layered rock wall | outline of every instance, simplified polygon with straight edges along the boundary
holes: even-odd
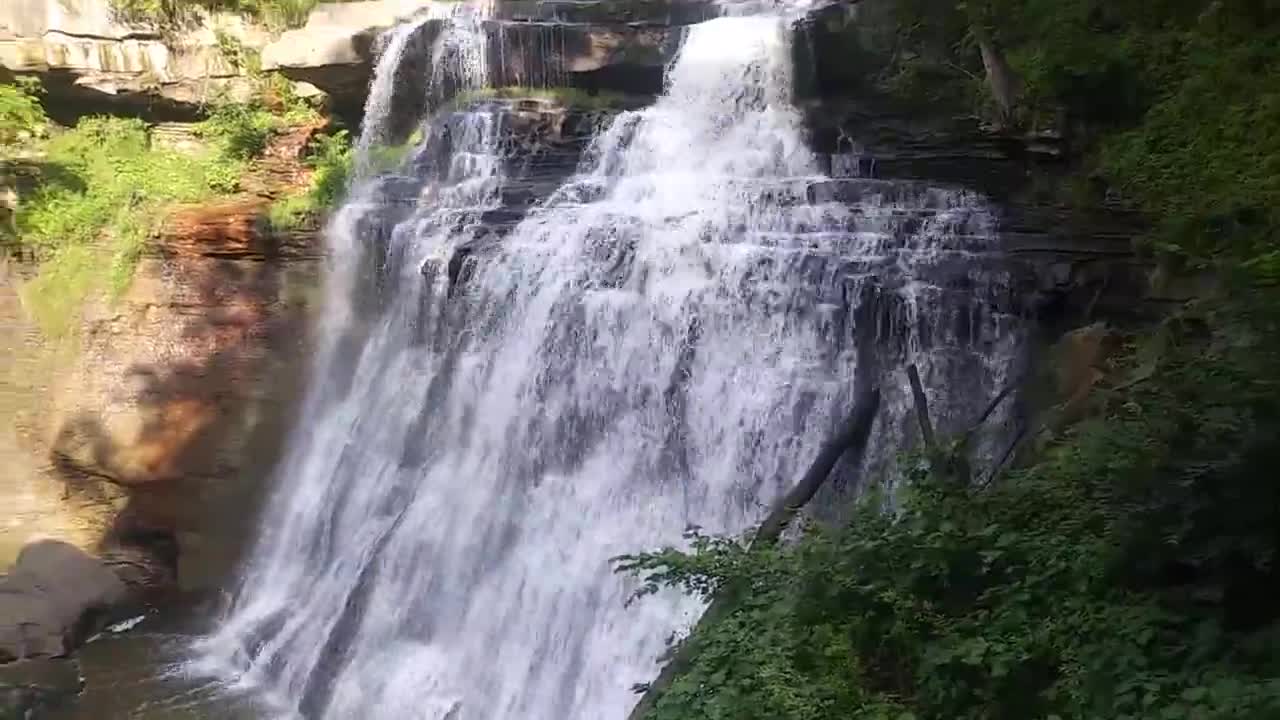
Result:
[[[306,185],[308,173],[298,160],[313,128],[301,128],[273,141],[268,157],[245,183],[256,190],[223,201],[177,209],[140,260],[128,291],[119,299],[92,299],[71,348],[47,342],[21,312],[19,272],[11,272],[0,295],[5,364],[0,390],[0,417],[12,430],[0,438],[6,472],[0,480],[0,495],[18,509],[0,529],[0,564],[8,564],[23,545],[44,536],[58,536],[84,549],[107,554],[143,550],[175,577],[184,589],[212,587],[226,575],[242,542],[251,535],[256,496],[271,468],[306,373],[312,311],[319,292],[321,255],[315,232],[271,232],[262,218],[273,195]]]
[[[187,27],[172,29],[127,22],[115,14],[108,0],[16,0],[0,4],[0,75],[35,74],[43,79],[55,115],[125,110],[160,115],[189,114],[202,104],[217,97],[245,98],[251,92],[251,83],[221,43],[231,43],[250,48],[261,47],[270,39],[267,32],[232,14],[202,15]]]

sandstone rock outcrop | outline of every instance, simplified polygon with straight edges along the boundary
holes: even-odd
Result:
[[[263,46],[268,38],[267,32],[231,14],[202,15],[199,22],[172,32],[152,25],[129,23],[116,16],[108,0],[13,0],[0,4],[0,81],[8,74],[34,74],[42,77],[54,114],[84,114],[91,111],[124,110],[161,115],[188,114],[207,101],[218,97],[247,98],[252,88],[244,67],[239,67],[220,44],[219,38],[250,48]]]
[[[302,27],[276,33],[230,13],[197,13],[195,21],[174,29],[125,21],[113,11],[109,0],[15,0],[0,7],[0,76],[31,73],[42,77],[53,105],[81,114],[90,110],[148,112],[157,116],[191,114],[212,98],[247,98],[253,87],[243,63],[228,53],[228,43],[245,52],[260,53],[262,69],[312,84],[330,95],[338,113],[357,119],[367,91],[379,33],[399,22],[429,13],[430,0],[373,0],[318,4]],[[494,84],[536,86],[553,84],[615,89],[622,87],[657,93],[661,88],[662,69],[677,48],[682,26],[708,18],[716,13],[710,0],[629,0],[625,2],[566,0],[493,0],[485,21]],[[422,38],[433,38],[442,20],[432,20],[420,27]]]
[[[262,220],[271,195],[287,188],[269,179],[258,193],[176,211],[140,262],[128,293],[112,307],[101,307],[87,318],[81,355],[74,370],[63,377],[51,449],[59,475],[73,489],[81,482],[105,480],[126,490],[129,501],[116,520],[111,534],[120,544],[176,541],[179,581],[194,588],[227,569],[240,543],[247,537],[255,498],[271,468],[305,373],[312,302],[318,293],[321,256],[313,233],[275,233]],[[275,141],[269,151],[276,159],[263,163],[296,188],[307,179],[295,154],[312,130],[306,127]]]
[[[175,573],[183,588],[206,587],[223,576],[249,532],[256,500],[279,449],[304,377],[312,303],[318,292],[321,254],[313,231],[274,232],[265,225],[264,214],[273,196],[307,186],[310,171],[299,160],[314,127],[304,127],[275,138],[253,172],[242,180],[247,192],[223,201],[177,209],[139,261],[130,289],[118,300],[94,299],[87,307],[74,352],[59,352],[44,343],[35,327],[23,321],[15,286],[22,280],[10,277],[0,294],[0,340],[5,344],[0,366],[0,454],[6,469],[0,480],[0,502],[10,514],[0,532],[0,568],[34,534],[54,535],[98,554],[132,584],[144,588],[170,585]]]

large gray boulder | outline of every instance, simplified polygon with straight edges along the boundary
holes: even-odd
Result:
[[[60,657],[68,654],[93,631],[110,610],[127,600],[129,590],[119,577],[100,561],[72,545],[54,540],[41,540],[25,546],[8,574],[0,577],[0,662],[37,657]]]

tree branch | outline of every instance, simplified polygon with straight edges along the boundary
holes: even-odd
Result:
[[[879,406],[880,394],[878,389],[872,388],[860,394],[851,412],[834,435],[825,443],[802,479],[787,493],[777,501],[751,541],[750,550],[773,545],[793,518],[813,497],[825,482],[839,460],[848,452],[863,453]],[[695,651],[689,641],[701,628],[711,625],[731,609],[733,602],[731,594],[722,591],[715,596],[688,637],[677,646],[655,680],[646,686],[640,699],[629,715],[627,720],[642,720],[650,713],[661,696],[678,676],[687,669],[693,659]]]
[[[909,364],[907,371],[914,399],[914,405],[924,444],[929,453],[935,452],[936,444],[933,426],[930,419],[927,398],[924,391],[916,365]]]

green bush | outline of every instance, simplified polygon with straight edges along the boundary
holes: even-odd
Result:
[[[895,3],[897,38],[886,82],[890,90],[925,96],[930,86],[967,84],[984,75],[973,28],[981,27],[1005,53],[1022,80],[1023,92],[1017,115],[1027,127],[1049,123],[1066,132],[1077,154],[1093,158],[1082,171],[1104,182],[1155,220],[1154,245],[1171,257],[1194,266],[1242,276],[1247,282],[1280,283],[1280,251],[1274,242],[1280,223],[1280,94],[1274,80],[1280,70],[1280,9],[1273,0],[1218,2],[1211,0],[971,0],[933,3],[905,0]],[[922,87],[897,81],[921,76],[922,68],[944,72]]]
[[[193,12],[198,9],[239,13],[262,22],[272,27],[290,27],[302,24],[311,10],[318,4],[320,0],[111,0],[112,9],[125,20],[135,22],[149,22],[164,26],[179,26],[191,20]]]
[[[315,206],[325,208],[335,207],[345,193],[354,158],[352,145],[348,133],[344,130],[333,134],[318,137],[312,147],[308,161],[315,171],[311,192]]]
[[[24,138],[34,138],[44,135],[48,122],[43,109],[39,102],[39,96],[43,91],[39,81],[33,78],[21,77],[11,84],[0,84],[0,147],[15,143]]]
[[[670,584],[702,597],[722,596],[732,609],[692,635],[693,661],[657,701],[650,720],[825,720],[832,718],[951,720],[1096,719],[1270,720],[1280,716],[1280,613],[1276,606],[1280,486],[1273,473],[1280,456],[1280,392],[1262,371],[1280,361],[1276,337],[1260,338],[1235,322],[1262,310],[1267,318],[1249,318],[1275,331],[1274,310],[1237,307],[1179,318],[1163,330],[1156,358],[1132,384],[1103,403],[1097,416],[1060,439],[1039,462],[984,490],[936,480],[914,457],[903,463],[910,487],[891,513],[879,497],[863,499],[849,522],[837,528],[814,527],[796,544],[752,551],[736,540],[694,536],[692,552],[670,550],[624,558],[620,568],[645,576],[647,593]]]
[[[200,135],[216,143],[219,151],[224,157],[237,160],[252,159],[262,154],[272,134],[281,126],[280,120],[261,106],[247,103],[227,102],[215,106],[207,118],[201,122],[198,131]]]
[[[337,206],[344,195],[352,168],[353,151],[348,133],[343,130],[332,134],[316,137],[310,147],[307,161],[314,171],[309,188],[301,194],[283,198],[273,203],[268,212],[268,223],[276,229],[291,229],[297,227],[307,220]]]
[[[18,242],[34,251],[41,262],[39,276],[23,288],[24,300],[40,324],[51,336],[62,337],[76,325],[78,309],[90,294],[102,289],[117,297],[127,288],[147,239],[155,232],[172,203],[189,202],[238,189],[245,161],[231,156],[231,140],[219,146],[221,151],[193,157],[152,146],[144,123],[138,120],[92,117],[80,121],[75,128],[52,137],[42,145],[44,182],[21,203],[17,217]],[[245,143],[239,143],[236,152],[245,152]]]

